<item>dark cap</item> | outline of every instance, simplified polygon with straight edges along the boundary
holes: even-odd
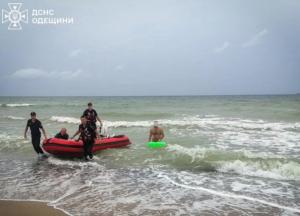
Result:
[[[93,105],[90,101],[88,104],[88,106],[92,106]]]
[[[36,113],[35,112],[31,112],[30,115],[32,116],[36,116]]]

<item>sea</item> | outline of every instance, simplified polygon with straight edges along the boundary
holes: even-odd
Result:
[[[48,205],[62,210],[69,215],[108,215],[147,215],[151,216],[162,215],[178,216],[189,215],[214,216],[267,215],[300,215],[300,95],[270,95],[252,96],[183,96],[131,97],[0,97],[0,200],[26,200],[45,201]],[[49,137],[53,137],[62,127],[66,127],[71,137],[76,131],[79,124],[79,119],[86,107],[88,102],[92,102],[104,125],[103,134],[109,136],[125,134],[133,142],[128,147],[104,150],[96,154],[94,160],[86,162],[80,158],[60,158],[51,155],[47,158],[39,159],[33,149],[29,131],[27,141],[23,136],[29,113],[35,110]],[[167,148],[149,149],[146,144],[148,140],[149,130],[156,119],[165,132],[165,140],[168,144]]]

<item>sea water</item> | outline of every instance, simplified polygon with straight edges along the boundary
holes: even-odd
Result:
[[[280,96],[191,96],[169,97],[0,97],[0,199],[37,200],[45,201],[50,205],[62,209],[71,215],[293,215],[300,215],[300,95],[282,95]],[[92,161],[86,162],[81,159],[64,159],[51,156],[47,159],[38,159],[30,141],[23,138],[24,129],[30,112],[35,110],[49,137],[53,136],[63,127],[67,127],[70,137],[77,131],[79,118],[90,100],[104,123],[105,134],[116,135],[123,134],[128,135],[132,143],[129,147],[100,151]],[[168,147],[163,149],[149,149],[146,144],[150,128],[154,120],[158,120],[159,124],[165,131]]]

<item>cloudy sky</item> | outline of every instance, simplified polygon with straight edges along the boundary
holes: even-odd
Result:
[[[294,0],[217,0],[87,0],[83,1],[43,0],[35,1],[23,0],[22,9],[29,9],[29,24],[22,24],[23,29],[19,31],[8,30],[8,23],[0,24],[0,95],[152,95],[202,95],[253,94],[287,94],[300,93],[300,0]],[[74,17],[74,24],[46,25],[32,24],[32,9],[54,9],[54,17]],[[0,1],[0,9],[9,10],[7,3],[18,1],[9,0]]]

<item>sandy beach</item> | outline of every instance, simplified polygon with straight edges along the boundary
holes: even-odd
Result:
[[[12,201],[0,200],[0,209],[1,215],[10,216],[21,216],[19,215],[26,216],[36,216],[40,215],[47,216],[65,216],[67,215],[63,212],[47,205],[47,204],[43,202],[25,201]]]

